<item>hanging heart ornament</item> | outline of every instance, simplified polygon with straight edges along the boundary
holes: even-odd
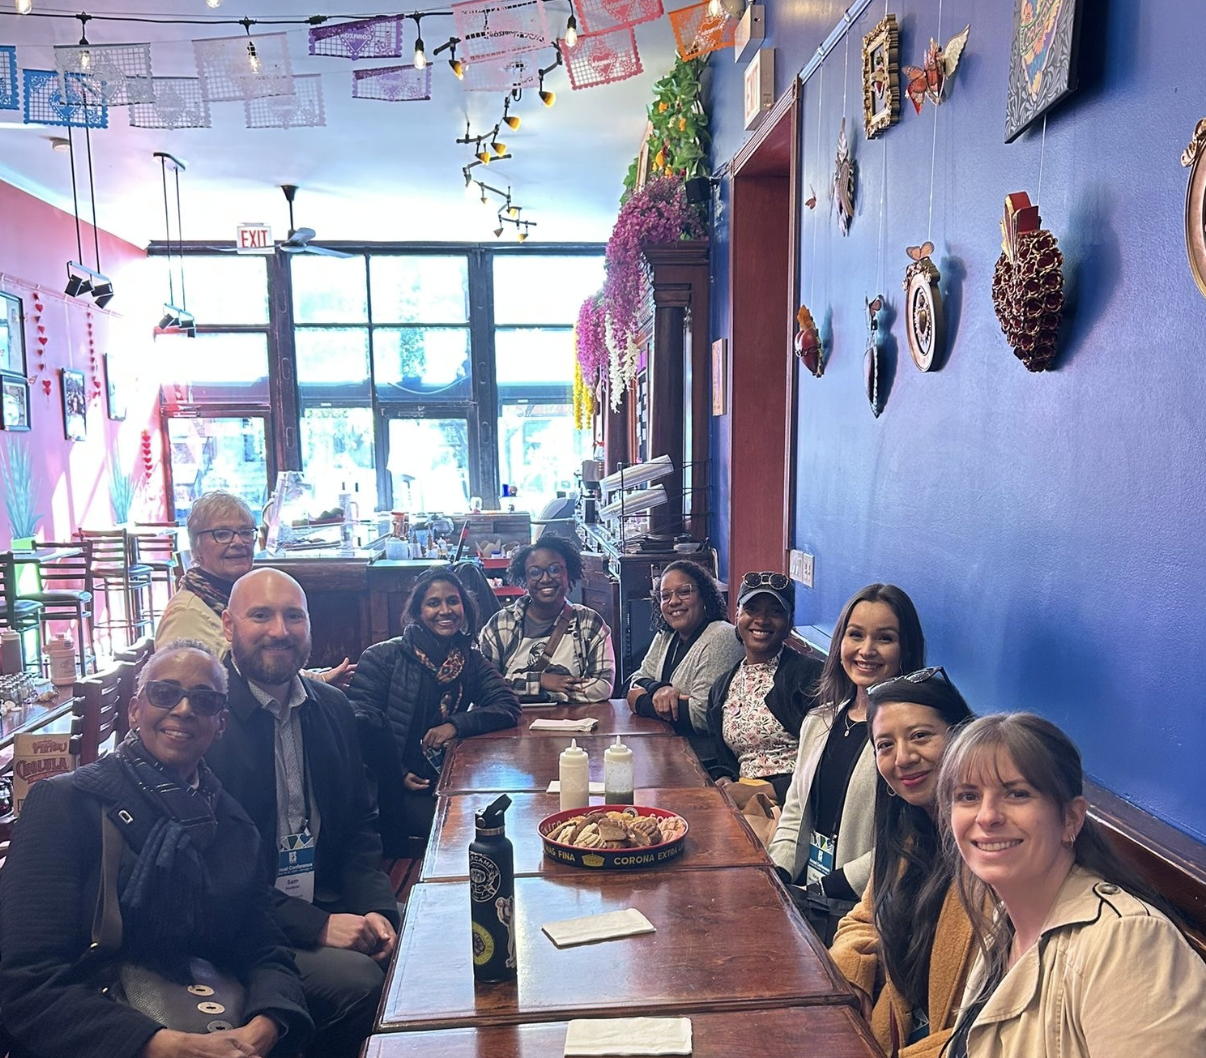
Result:
[[[1037,206],[1032,205],[1025,191],[1006,196],[1004,213],[1001,223],[1003,251],[995,267],[992,289],[993,302],[1002,330],[1014,353],[1031,372],[1046,370],[1053,366],[1065,301],[1062,269],[1063,257],[1053,233],[1042,228]]]
[[[794,339],[794,347],[797,356],[814,377],[820,378],[824,372],[823,349],[818,329],[807,306],[801,305],[797,313],[798,330]]]

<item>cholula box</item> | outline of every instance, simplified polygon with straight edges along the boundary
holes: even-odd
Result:
[[[14,814],[19,814],[31,786],[37,781],[74,770],[74,758],[70,750],[71,736],[67,734],[59,735],[54,734],[20,733],[15,736],[13,746],[13,800]]]

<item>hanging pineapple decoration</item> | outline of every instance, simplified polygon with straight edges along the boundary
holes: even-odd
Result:
[[[872,299],[864,299],[868,318],[868,329],[867,346],[864,358],[865,390],[874,416],[878,417],[882,410],[881,395],[884,379],[883,366],[879,356],[878,314],[884,306],[883,296],[878,294]]]
[[[806,305],[801,305],[796,316],[799,329],[794,338],[794,348],[797,356],[814,377],[820,378],[824,371],[824,351],[819,333],[810,311]]]
[[[1014,353],[1031,372],[1050,369],[1053,365],[1065,301],[1062,269],[1063,257],[1053,234],[1042,227],[1037,206],[1032,205],[1025,191],[1007,195],[1001,224],[1003,251],[995,267],[992,288],[994,307],[1003,332]]]

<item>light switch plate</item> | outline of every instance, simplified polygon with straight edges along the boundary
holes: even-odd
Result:
[[[814,584],[814,555],[793,548],[790,553],[789,564],[789,573],[791,578],[808,588],[812,588]]]

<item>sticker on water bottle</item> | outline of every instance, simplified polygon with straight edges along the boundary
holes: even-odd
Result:
[[[476,903],[485,903],[494,899],[501,887],[501,875],[497,866],[488,856],[476,851],[469,851],[469,876],[471,891],[471,900]]]

